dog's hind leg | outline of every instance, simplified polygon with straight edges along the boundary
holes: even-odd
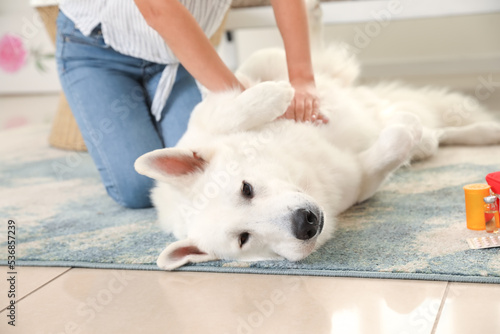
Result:
[[[372,196],[391,173],[403,164],[408,162],[412,156],[412,152],[421,139],[423,130],[417,117],[407,113],[406,115],[388,126],[382,130],[380,136],[373,146],[359,154],[359,160],[363,171],[363,175],[358,202],[362,202]]]
[[[445,145],[487,145],[500,144],[500,123],[485,121],[487,122],[480,122],[458,127],[447,127],[439,130],[439,143]]]

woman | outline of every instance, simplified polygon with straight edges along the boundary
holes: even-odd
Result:
[[[128,0],[68,0],[61,3],[58,21],[57,61],[60,79],[68,101],[90,153],[98,169],[107,192],[120,205],[131,208],[151,207],[149,192],[153,184],[152,180],[136,173],[133,166],[135,160],[144,153],[160,148],[174,146],[185,131],[191,111],[201,99],[196,80],[212,92],[234,88],[245,89],[222,61],[208,39],[219,26],[230,5],[231,0]],[[318,103],[314,94],[314,80],[310,56],[306,10],[303,0],[271,0],[285,47],[290,81],[295,89],[295,96],[284,117],[298,121],[313,121],[322,117],[318,113]]]

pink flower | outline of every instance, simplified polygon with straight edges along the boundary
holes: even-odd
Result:
[[[26,117],[20,116],[16,116],[14,117],[13,117],[4,122],[3,129],[10,129],[20,127],[25,125],[29,123],[29,121]]]
[[[22,40],[18,37],[12,34],[5,34],[0,40],[0,68],[7,72],[16,72],[25,64],[28,54],[27,50],[24,47]]]

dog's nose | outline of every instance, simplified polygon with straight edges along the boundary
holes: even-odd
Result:
[[[319,219],[317,215],[311,211],[306,209],[298,209],[293,213],[292,220],[292,225],[293,233],[296,238],[300,240],[308,240],[312,238],[317,234],[320,227]]]

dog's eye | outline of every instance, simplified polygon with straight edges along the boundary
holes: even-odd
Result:
[[[250,236],[251,235],[247,232],[244,232],[239,235],[239,245],[241,249],[245,243],[249,240]]]
[[[241,192],[244,197],[249,198],[253,198],[254,194],[253,188],[251,184],[250,184],[245,181],[242,182]]]

